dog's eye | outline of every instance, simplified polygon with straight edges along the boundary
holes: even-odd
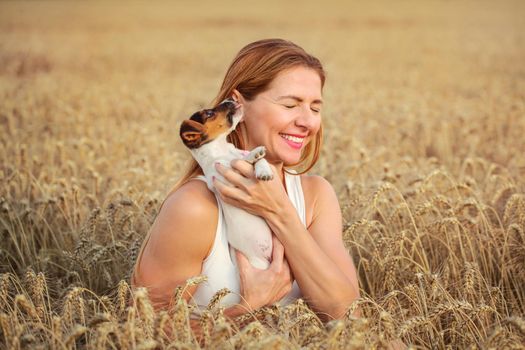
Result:
[[[211,117],[215,114],[210,110],[206,110],[208,111],[205,111],[206,116],[209,117]]]

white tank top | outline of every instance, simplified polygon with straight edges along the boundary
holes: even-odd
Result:
[[[201,274],[206,276],[207,280],[199,284],[191,300],[197,307],[195,314],[199,314],[208,304],[216,292],[226,287],[231,292],[222,299],[220,305],[224,307],[239,303],[240,301],[240,289],[239,272],[230,255],[230,248],[227,240],[224,221],[221,206],[217,200],[219,213],[217,227],[214,242],[211,250],[209,254],[202,264]],[[303,224],[306,228],[306,214],[303,191],[301,184],[301,179],[299,175],[292,175],[285,172],[285,182],[288,196],[296,210]],[[302,295],[296,282],[294,280],[291,292],[278,302],[283,305],[288,304],[301,297]],[[207,181],[203,175],[194,178],[204,181]]]

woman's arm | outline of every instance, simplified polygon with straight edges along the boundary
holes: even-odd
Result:
[[[218,210],[215,197],[202,181],[190,181],[167,198],[150,230],[149,237],[145,244],[141,259],[136,264],[132,287],[147,287],[149,296],[155,310],[168,309],[175,287],[185,284],[186,280],[201,273],[203,261],[207,256],[214,242],[218,216]],[[284,247],[280,249],[274,250],[272,263],[269,269],[262,271],[253,268],[240,252],[237,256],[241,280],[241,303],[224,309],[225,316],[233,319],[254,309],[274,302],[287,293],[291,287],[290,267],[284,262]],[[191,320],[190,324],[198,340],[202,334],[199,322]],[[188,286],[183,296],[186,300],[190,299],[199,286]],[[165,331],[170,334],[170,330]]]
[[[313,216],[309,227],[305,229],[290,201],[288,206],[283,206],[281,212],[270,212],[266,218],[270,226],[286,248],[286,256],[296,279],[303,292],[314,309],[326,313],[329,317],[338,318],[342,317],[352,302],[359,297],[359,289],[356,271],[352,260],[342,240],[342,217],[337,197],[332,187],[324,178],[317,176],[304,177],[303,183],[308,182],[307,186],[311,192],[308,199],[313,202]]]
[[[206,257],[213,244],[218,216],[218,210],[213,195],[207,189],[203,190],[206,184],[195,181],[190,181],[172,194],[167,198],[150,230],[148,239],[145,244],[141,259],[136,263],[134,285],[148,288],[149,296],[156,310],[168,308],[174,290],[177,286],[185,284],[186,280],[200,274],[202,262]],[[188,300],[195,291],[198,286],[189,286],[183,297]]]
[[[224,200],[266,219],[271,229],[285,247],[285,254],[306,301],[322,316],[324,314],[332,318],[341,318],[352,302],[359,297],[359,289],[355,267],[342,241],[342,221],[338,200],[330,184],[321,177],[309,177],[309,190],[314,194],[309,200],[313,201],[313,219],[307,230],[303,225],[277,176],[271,181],[255,181],[252,166],[242,161],[232,161],[232,171],[218,165],[218,170],[235,188],[216,180],[215,185]]]

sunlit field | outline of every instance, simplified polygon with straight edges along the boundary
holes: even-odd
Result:
[[[452,1],[318,2],[310,5],[273,2],[44,2],[0,2],[0,348],[105,349],[202,348],[347,349],[384,348],[396,338],[415,349],[432,348],[524,348],[525,340],[525,1]],[[321,59],[328,75],[324,93],[324,141],[321,159],[311,172],[327,177],[338,193],[344,217],[344,240],[358,268],[362,295],[349,309],[361,308],[364,316],[322,323],[301,299],[288,307],[267,307],[234,323],[227,321],[218,306],[219,294],[203,315],[204,339],[200,344],[189,329],[188,314],[191,308],[181,296],[181,288],[173,292],[173,309],[154,314],[144,289],[131,294],[128,277],[141,244],[163,200],[185,168],[189,155],[179,138],[179,123],[198,109],[209,106],[235,53],[247,43],[270,36],[290,39]],[[168,323],[177,327],[171,339],[163,331]]]

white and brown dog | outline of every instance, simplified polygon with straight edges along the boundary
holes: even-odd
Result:
[[[228,183],[215,169],[214,163],[218,162],[223,165],[230,168],[230,162],[235,159],[243,159],[254,165],[256,178],[262,180],[270,180],[274,177],[268,162],[264,159],[265,153],[264,145],[257,147],[247,154],[227,141],[228,134],[234,130],[243,117],[243,110],[241,105],[232,100],[226,99],[215,108],[202,110],[193,114],[188,120],[184,120],[180,129],[180,135],[184,144],[188,147],[193,157],[198,163],[202,169],[206,178],[208,188],[216,194],[212,181],[213,176]],[[270,262],[272,250],[272,234],[265,220],[258,216],[253,215],[241,209],[223,202],[217,194],[225,220],[227,236],[230,246],[242,252],[254,267],[261,269],[267,269]],[[231,254],[234,261],[235,255]]]

